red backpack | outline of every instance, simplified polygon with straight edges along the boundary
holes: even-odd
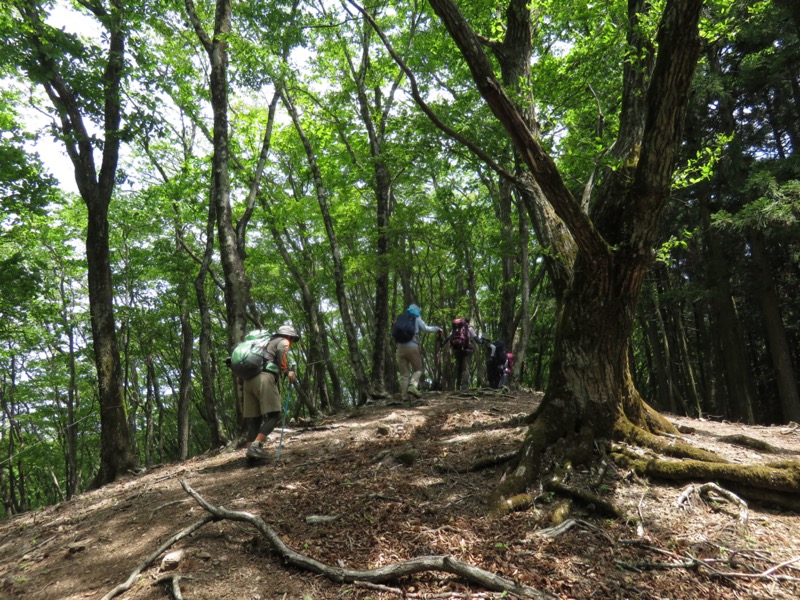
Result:
[[[469,330],[469,324],[464,318],[458,318],[452,320],[452,332],[450,338],[450,343],[453,349],[464,351],[471,350]]]

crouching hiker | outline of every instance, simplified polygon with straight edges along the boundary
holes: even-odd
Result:
[[[270,456],[263,448],[264,442],[280,421],[282,413],[282,407],[280,391],[280,378],[283,374],[293,383],[296,378],[295,372],[289,368],[288,353],[292,343],[298,341],[300,336],[292,325],[282,325],[260,349],[264,360],[262,370],[255,376],[244,381],[243,398],[243,416],[248,424],[247,439],[250,443],[246,451],[246,458],[251,459],[266,459]]]

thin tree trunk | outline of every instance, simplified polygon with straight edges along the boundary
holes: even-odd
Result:
[[[520,259],[521,280],[520,285],[521,302],[518,320],[520,324],[520,330],[516,340],[509,343],[516,359],[512,368],[512,377],[515,382],[519,384],[523,366],[526,360],[528,344],[531,336],[531,307],[530,297],[532,292],[531,275],[531,264],[529,249],[529,231],[527,221],[528,217],[522,201],[518,199],[516,206],[519,223]]]
[[[213,115],[213,134],[212,183],[210,197],[216,212],[220,259],[225,279],[224,293],[227,319],[227,340],[229,351],[244,338],[247,327],[246,309],[249,303],[250,285],[244,266],[244,258],[240,252],[230,202],[228,116],[228,93],[227,70],[228,66],[227,37],[231,30],[231,0],[217,0],[214,23],[214,36],[210,37],[203,27],[196,13],[193,0],[184,0],[190,22],[198,38],[206,50],[210,63],[210,90]],[[235,393],[235,410],[239,432],[244,431],[244,426],[241,387],[231,372]]]
[[[75,346],[75,335],[74,328],[68,317],[71,313],[67,290],[67,284],[63,270],[63,265],[61,265],[62,270],[59,282],[59,292],[61,303],[60,315],[68,343],[68,363],[69,379],[67,393],[67,421],[65,431],[66,451],[65,472],[66,500],[70,499],[78,492],[77,441],[77,426],[75,418],[75,413],[79,404],[79,400],[76,373]]]
[[[190,430],[189,413],[192,394],[192,361],[194,334],[190,319],[186,293],[181,294],[179,310],[181,330],[180,377],[179,385],[177,418],[178,424],[178,456],[181,461],[186,460],[189,455],[189,442]]]
[[[754,422],[753,406],[754,402],[754,388],[750,364],[745,351],[745,341],[728,278],[728,264],[721,247],[717,232],[707,226],[705,237],[710,258],[707,262],[707,279],[711,293],[710,297],[712,312],[724,369],[723,374],[727,392],[727,409],[732,419],[750,424]],[[703,221],[706,225],[710,222],[707,207],[702,205]]]
[[[322,176],[316,160],[316,154],[304,131],[294,104],[287,92],[283,90],[281,96],[294,124],[296,130],[305,149],[308,162],[313,174],[316,194],[332,253],[335,286],[342,324],[347,340],[356,389],[356,403],[360,405],[369,397],[370,387],[362,364],[356,329],[352,318],[344,283],[344,267],[341,252],[328,206],[327,193],[322,180]]]
[[[199,359],[202,387],[204,414],[210,433],[210,444],[213,449],[223,446],[227,442],[219,417],[217,408],[218,398],[215,392],[214,373],[211,361],[211,335],[212,325],[210,309],[208,304],[205,287],[205,282],[209,271],[214,249],[213,234],[216,210],[213,203],[209,203],[208,217],[206,227],[206,245],[200,269],[194,281],[194,286],[201,326],[199,337]]]

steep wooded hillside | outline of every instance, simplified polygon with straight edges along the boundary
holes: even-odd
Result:
[[[520,420],[538,404],[538,395],[525,391],[512,393],[428,394],[424,406],[378,405],[285,430],[279,460],[260,467],[247,466],[240,449],[204,456],[130,477],[67,502],[0,522],[0,598],[101,599],[142,568],[131,589],[116,596],[134,600],[171,598],[177,574],[180,595],[195,599],[498,598],[502,595],[451,573],[432,569],[378,584],[365,582],[340,583],[287,564],[249,523],[226,520],[210,521],[158,553],[174,536],[201,522],[209,513],[183,490],[182,480],[213,506],[257,515],[291,549],[333,568],[370,570],[423,556],[446,556],[557,598],[796,598],[800,593],[800,518],[795,514],[752,506],[746,511],[717,492],[707,497],[683,483],[649,482],[610,466],[595,491],[622,510],[623,519],[605,519],[577,501],[570,506],[554,504],[545,492],[532,509],[496,518],[486,515],[487,495],[504,474],[503,463],[468,471],[476,462],[516,450],[526,429]],[[796,427],[747,427],[730,423],[674,418],[689,443],[715,451],[738,464],[797,458],[800,453],[800,429]],[[599,474],[577,472],[565,481],[579,487]],[[182,549],[183,556],[174,569],[163,564],[164,555]],[[553,514],[562,513],[562,529],[553,530]],[[759,450],[741,445],[754,440],[768,443]],[[269,448],[277,456],[279,436],[273,433]]]

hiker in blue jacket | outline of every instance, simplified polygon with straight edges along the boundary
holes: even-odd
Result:
[[[422,359],[420,351],[420,332],[433,333],[442,333],[442,328],[426,324],[421,317],[421,308],[415,304],[411,304],[398,318],[392,329],[392,335],[397,343],[396,356],[399,367],[400,375],[401,397],[403,401],[407,401],[407,393],[420,399],[419,383],[422,376]]]

